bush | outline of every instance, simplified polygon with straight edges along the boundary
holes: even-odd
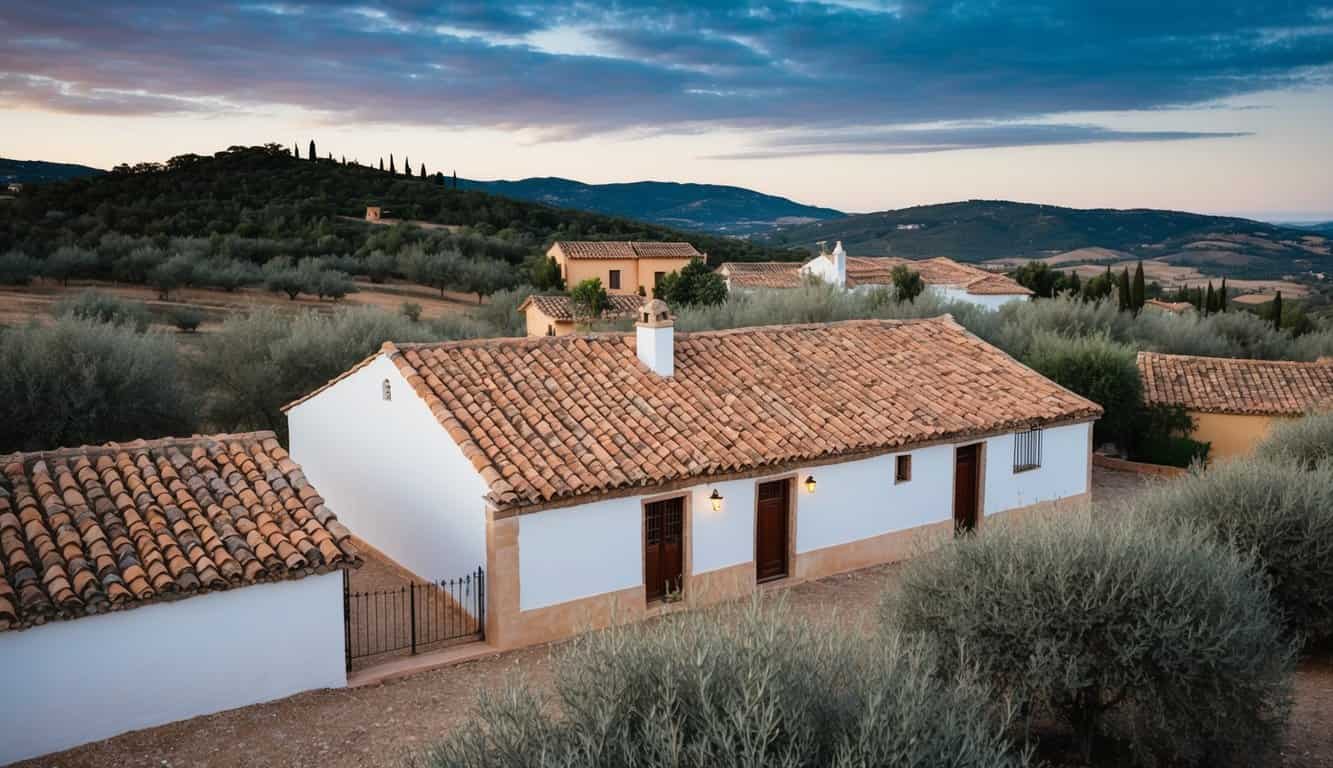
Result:
[[[0,331],[0,403],[4,403],[5,418],[0,419],[0,451],[45,449],[194,431],[193,409],[182,384],[174,342],[156,333],[142,334],[125,327],[64,316],[48,327],[32,326]]]
[[[63,246],[47,257],[43,265],[43,276],[59,281],[63,285],[67,285],[69,280],[78,277],[91,277],[95,272],[98,266],[98,260],[96,254],[83,249],[71,246]]]
[[[375,250],[366,257],[363,267],[365,273],[373,283],[379,284],[384,282],[395,274],[397,267],[397,258],[393,255],[381,250]]]
[[[1099,439],[1114,439],[1123,444],[1127,442],[1142,400],[1142,386],[1136,362],[1136,352],[1132,347],[1114,342],[1104,336],[1098,335],[1070,338],[1042,331],[1033,338],[1024,361],[1035,370],[1064,387],[1101,405],[1106,412],[1093,427]]]
[[[1238,459],[1220,463],[1201,475],[1162,485],[1142,494],[1136,503],[1146,516],[1167,524],[1188,523],[1214,533],[1219,541],[1233,543],[1240,551],[1254,554],[1270,581],[1273,597],[1290,632],[1311,643],[1333,638],[1333,511],[1333,464],[1319,464],[1315,472],[1288,460]]]
[[[400,313],[409,320],[415,323],[419,321],[422,313],[422,307],[419,303],[404,301],[400,306]]]
[[[582,322],[588,322],[599,318],[608,302],[608,295],[599,278],[590,278],[582,281],[572,288],[570,292],[570,298],[572,313],[576,319]]]
[[[1009,525],[999,522],[934,554],[911,561],[904,570],[900,591],[886,596],[882,615],[888,625],[930,638],[942,648],[960,649],[950,659],[958,670],[975,666],[994,689],[1027,704],[1030,723],[1064,722],[1072,728],[1086,764],[1103,741],[1133,749],[1138,762],[1244,763],[1275,750],[1282,734],[1294,655],[1282,639],[1280,622],[1261,577],[1250,560],[1223,544],[1196,532],[1156,530],[1128,514],[1098,521],[1086,511]]]
[[[1320,414],[1313,414],[1285,424],[1278,425],[1268,437],[1257,446],[1256,455],[1261,458],[1293,461],[1313,470],[1319,463],[1333,460],[1333,410]]]
[[[8,251],[0,255],[0,284],[9,285],[27,285],[41,273],[41,264],[21,251]]]
[[[1184,468],[1197,464],[1205,464],[1211,447],[1210,443],[1197,441],[1190,437],[1195,428],[1195,419],[1181,406],[1156,405],[1140,409],[1134,424],[1131,442],[1131,456],[1138,461]]]
[[[71,317],[90,321],[131,327],[135,330],[141,332],[147,329],[151,322],[151,314],[142,302],[128,300],[91,290],[85,290],[75,297],[63,299],[56,304],[52,312],[59,317]]]
[[[662,299],[673,307],[720,304],[726,300],[728,292],[725,280],[717,273],[709,269],[701,259],[694,258],[679,271],[666,274],[654,291],[654,298]]]
[[[651,626],[618,627],[576,638],[556,663],[555,686],[562,714],[555,714],[527,688],[513,684],[498,694],[483,694],[473,720],[415,762],[433,768],[559,766],[623,766],[701,768],[724,766],[852,767],[857,766],[1019,766],[1025,761],[1009,752],[985,691],[970,680],[945,682],[935,675],[934,656],[919,644],[893,637],[879,644],[857,633],[832,632],[752,602],[749,608],[671,617]]]
[[[181,332],[194,333],[204,318],[203,312],[194,307],[182,306],[171,308],[167,313],[170,320]]]
[[[483,305],[470,309],[468,316],[490,329],[486,335],[505,336],[526,336],[526,317],[517,308],[535,291],[529,286],[522,286],[514,289],[501,290],[491,295],[490,301]]]

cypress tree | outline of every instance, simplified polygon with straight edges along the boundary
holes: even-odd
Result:
[[[1132,298],[1129,273],[1126,266],[1122,272],[1119,278],[1117,291],[1119,308],[1122,311],[1128,310],[1132,308]]]
[[[404,165],[404,175],[411,177],[412,175],[412,170],[409,157],[405,156]]]
[[[292,152],[293,157],[300,159],[299,145],[294,142]]]
[[[456,170],[454,170],[452,175],[453,177],[453,189],[456,190],[458,189],[458,180]]]
[[[1282,313],[1283,309],[1281,292],[1278,290],[1275,295],[1272,305],[1272,315],[1275,329],[1280,331],[1282,326]]]
[[[426,179],[428,175],[427,172],[426,167],[424,163],[422,163],[420,173],[420,178]]]
[[[308,159],[313,161],[317,158],[316,151],[316,146],[314,140],[312,139],[309,144],[308,155]]]
[[[1143,308],[1146,298],[1145,293],[1146,289],[1142,261],[1140,260],[1137,264],[1133,279],[1133,283],[1131,296],[1133,304],[1133,309],[1136,313]]]
[[[1210,280],[1207,285],[1206,296],[1204,303],[1204,314],[1206,315],[1212,313],[1215,309],[1215,304],[1216,300],[1214,290]]]
[[[391,152],[389,160],[389,174],[396,174],[396,170],[394,158],[393,154]]]
[[[1218,300],[1218,305],[1219,311],[1225,313],[1227,310],[1227,289],[1226,278],[1223,277],[1221,284]]]
[[[379,169],[380,171],[384,171],[384,164],[382,156],[379,160]]]

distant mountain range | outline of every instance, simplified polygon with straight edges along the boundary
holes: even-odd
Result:
[[[569,208],[630,218],[675,228],[736,236],[746,236],[770,232],[779,227],[839,218],[846,215],[838,210],[801,204],[788,199],[734,186],[650,181],[608,184],[588,184],[563,178],[544,177],[509,181],[483,181],[459,179],[459,186],[517,199],[538,202],[561,208]]]
[[[104,173],[102,170],[82,165],[39,161],[30,161],[0,158],[0,184],[14,183],[32,183],[72,179]]]
[[[976,200],[855,215],[782,229],[757,239],[772,245],[814,249],[819,241],[842,241],[851,255],[942,256],[974,262],[1058,257],[1058,264],[1100,260],[1113,251],[1118,258],[1154,259],[1169,264],[1195,267],[1204,273],[1265,278],[1333,270],[1330,238],[1320,231],[1276,225],[1245,219],[1152,209],[1080,209],[1005,201]]]

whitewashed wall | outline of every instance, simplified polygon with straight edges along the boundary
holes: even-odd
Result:
[[[801,477],[812,475],[817,481],[816,493],[808,495],[802,487],[798,494],[796,551],[801,553],[948,520],[952,518],[954,446],[942,445],[912,451],[912,474],[909,482],[894,484],[897,453],[852,462],[816,467],[802,472]]]
[[[21,631],[0,632],[4,695],[0,695],[0,764],[54,752],[129,731],[285,697],[302,691],[346,685],[340,572],[259,585],[124,611],[52,623]]]
[[[527,514],[519,516],[518,537],[520,595],[520,610],[529,610],[637,586],[643,584],[642,510],[638,497],[627,497]]]
[[[959,286],[941,285],[929,285],[926,289],[943,300],[964,302],[980,306],[992,310],[996,310],[1008,303],[1016,301],[1028,301],[1028,296],[1023,294],[981,295],[971,294]]]
[[[486,564],[484,481],[390,359],[381,357],[288,412],[291,453],[332,510],[354,533],[424,579],[456,578]],[[392,399],[384,402],[381,390],[383,380],[390,381]]]
[[[1043,430],[1042,442],[1042,464],[1039,468],[1015,474],[1013,470],[1013,434],[1005,434],[986,441],[984,514],[988,515],[1041,502],[1078,495],[1088,491],[1088,472],[1091,459],[1090,424],[1076,424]]]

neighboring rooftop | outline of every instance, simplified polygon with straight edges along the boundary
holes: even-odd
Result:
[[[794,288],[799,286],[803,280],[800,272],[801,262],[726,262],[719,267],[718,272],[727,279],[732,287],[739,288]]]
[[[1100,407],[1040,376],[945,317],[909,321],[863,320],[829,324],[776,326],[674,335],[674,376],[661,378],[636,357],[634,334],[593,334],[550,338],[477,340],[382,347],[486,481],[489,500],[499,509],[514,509],[705,476],[784,467],[841,457],[867,456],[936,441],[965,439],[1038,425],[1090,420],[1100,415]]]
[[[1333,408],[1333,360],[1324,359],[1314,363],[1189,356],[1139,352],[1137,360],[1143,385],[1145,402],[1150,405],[1177,405],[1193,411],[1219,413],[1298,416],[1310,411]]]
[[[270,431],[246,434],[191,437],[0,455],[0,632],[209,592],[301,577],[361,564],[348,530],[339,523]]]
[[[703,259],[704,255],[695,249],[692,244],[685,242],[597,241],[557,241],[553,247],[559,249],[568,259]]]
[[[1169,302],[1156,299],[1145,299],[1144,306],[1176,314],[1183,314],[1195,310],[1194,305],[1189,302],[1180,301],[1176,302]]]
[[[568,295],[531,295],[518,307],[518,311],[523,311],[534,304],[542,313],[555,320],[570,321],[574,319],[572,300]],[[607,305],[603,310],[601,319],[619,319],[633,317],[646,298],[632,294],[608,294]]]
[[[919,260],[891,257],[864,257],[848,256],[846,267],[848,288],[892,284],[892,270],[901,264],[918,273],[927,285],[956,286],[973,295],[1032,295],[1030,290],[1008,277],[941,257]],[[801,264],[793,262],[728,262],[720,267],[719,271],[730,280],[732,286],[739,288],[794,288],[801,284]]]

